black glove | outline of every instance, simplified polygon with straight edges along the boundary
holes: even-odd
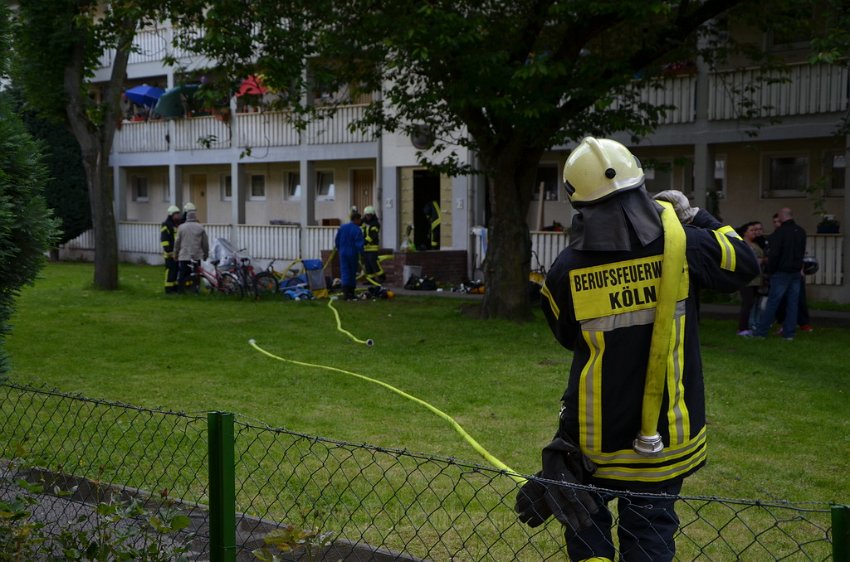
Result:
[[[534,478],[528,480],[520,489],[517,494],[515,508],[521,522],[526,524],[533,528],[537,527],[546,521],[553,514],[547,503],[544,496],[546,491],[547,485],[535,479],[542,476],[542,472],[538,472]]]
[[[595,465],[582,454],[578,446],[559,437],[557,437],[542,450],[542,477],[548,480],[570,484],[579,484],[584,482],[588,476],[595,471]],[[562,524],[575,530],[592,525],[591,514],[597,513],[598,505],[590,493],[585,490],[565,485],[541,482],[545,487],[544,499],[550,511]]]

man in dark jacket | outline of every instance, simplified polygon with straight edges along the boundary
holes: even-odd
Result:
[[[168,208],[168,216],[165,221],[161,224],[160,239],[165,265],[165,277],[164,288],[166,293],[175,293],[179,292],[177,283],[178,273],[178,262],[174,250],[177,229],[181,221],[181,214],[180,209],[173,205]]]
[[[674,535],[679,525],[673,505],[685,478],[707,462],[704,393],[698,329],[698,292],[701,287],[730,292],[741,289],[759,272],[755,254],[731,227],[722,225],[706,211],[691,207],[685,195],[675,190],[659,193],[655,202],[645,191],[643,169],[626,147],[612,140],[587,138],[569,155],[564,172],[565,187],[575,210],[569,246],[556,259],[541,290],[541,306],[557,342],[574,353],[555,439],[543,449],[542,480],[532,479],[518,492],[516,509],[521,520],[535,527],[553,514],[564,526],[570,560],[670,561],[675,555]],[[618,553],[611,536],[613,518],[606,504],[618,499]],[[590,492],[570,486],[577,483],[597,485],[603,492]]]
[[[806,233],[793,219],[791,209],[783,208],[776,214],[781,226],[769,237],[767,256],[767,271],[770,276],[770,285],[766,307],[758,319],[754,335],[758,337],[766,337],[773,322],[781,302],[785,296],[785,314],[781,335],[787,340],[793,340],[796,328],[802,277],[803,258],[805,254],[806,240]]]

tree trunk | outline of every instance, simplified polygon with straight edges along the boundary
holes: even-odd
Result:
[[[531,243],[527,217],[537,165],[543,150],[519,149],[515,150],[503,149],[489,161],[495,163],[489,178],[490,202],[488,232],[488,245],[484,265],[486,289],[481,313],[483,318],[502,318],[514,321],[529,321],[532,317],[528,288],[531,252]]]
[[[98,144],[97,148],[89,153],[84,153],[84,166],[87,175],[90,199],[91,212],[95,241],[94,276],[94,284],[96,288],[104,290],[113,290],[118,288],[118,253],[117,230],[114,212],[114,197],[107,164],[108,160],[108,152],[104,153],[102,145]]]
[[[108,163],[120,110],[120,99],[136,23],[130,20],[123,20],[124,32],[116,47],[110,79],[103,88],[97,112],[91,106],[86,78],[87,42],[83,36],[75,45],[63,78],[64,90],[68,99],[66,110],[67,125],[80,145],[87,178],[95,242],[94,287],[104,290],[114,290],[118,288],[118,257],[117,228],[114,209],[114,198]]]

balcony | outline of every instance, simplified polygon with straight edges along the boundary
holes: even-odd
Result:
[[[753,68],[711,74],[709,81],[709,102],[708,119],[713,120],[736,119],[742,117],[741,99],[749,98],[757,117],[782,117],[811,114],[840,112],[847,109],[850,85],[848,67],[822,64],[813,65],[804,63],[787,65],[784,72],[776,71],[762,77],[759,70]]]
[[[316,145],[363,143],[372,142],[377,138],[374,131],[352,130],[351,124],[363,116],[365,105],[340,106],[333,115],[310,123],[302,133],[290,122],[290,113],[282,111],[251,113],[237,113],[232,118],[231,124],[210,116],[192,117],[172,121],[154,120],[143,122],[124,122],[116,133],[115,150],[119,153],[134,153],[195,150],[202,148],[230,148],[234,143],[232,137],[235,130],[237,147],[277,147],[296,146],[301,144]]]

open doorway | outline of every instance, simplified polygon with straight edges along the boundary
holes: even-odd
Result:
[[[418,250],[439,249],[439,241],[436,246],[429,244],[430,221],[424,210],[434,202],[440,203],[440,179],[439,174],[428,170],[415,170],[413,174],[413,194],[414,244]]]

